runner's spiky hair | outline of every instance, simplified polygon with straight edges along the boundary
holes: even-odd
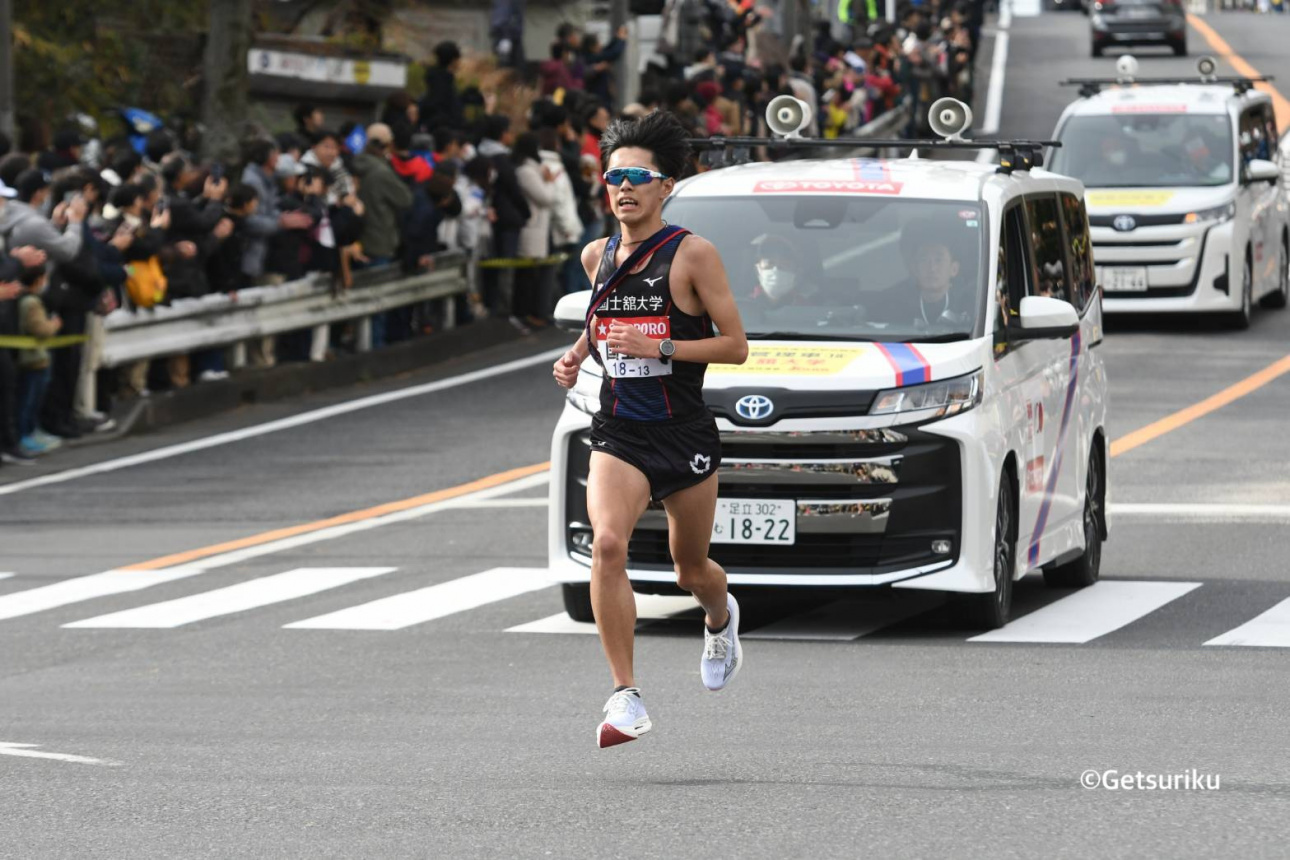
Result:
[[[618,119],[611,122],[601,136],[600,143],[603,164],[607,167],[614,150],[626,148],[639,148],[652,152],[657,170],[679,180],[689,165],[691,152],[687,140],[689,133],[675,115],[666,111],[659,110],[637,119]]]

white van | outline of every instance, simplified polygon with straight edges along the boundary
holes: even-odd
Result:
[[[1013,580],[1040,569],[1049,583],[1079,587],[1096,581],[1107,525],[1106,379],[1099,351],[1102,326],[1081,183],[1031,167],[1024,150],[999,168],[965,161],[843,159],[746,164],[706,172],[677,184],[663,217],[713,242],[723,257],[750,341],[750,356],[743,366],[709,366],[704,393],[722,434],[721,494],[710,550],[736,588],[887,587],[962,592],[964,617],[973,627],[996,628],[1008,621]],[[550,573],[563,584],[566,609],[575,620],[592,621],[588,589],[592,539],[586,507],[590,417],[597,408],[601,368],[588,360],[552,436],[549,536]],[[675,587],[664,513],[659,504],[645,513],[628,546],[629,577],[637,591],[665,593]],[[769,242],[795,271],[793,290],[772,300],[758,285],[754,266]],[[557,321],[572,331],[580,330],[591,294],[566,295],[557,309]],[[925,284],[950,272],[951,287],[940,302],[925,303]]]
[[[1238,328],[1248,327],[1255,301],[1271,308],[1284,308],[1290,295],[1290,216],[1281,171],[1277,126],[1270,96],[1254,88],[1254,79],[1213,77],[1213,59],[1203,58],[1199,64],[1206,72],[1193,79],[1136,79],[1136,61],[1122,56],[1118,79],[1068,81],[1081,87],[1082,96],[1063,111],[1054,135],[1064,145],[1051,154],[1050,169],[1081,180],[1085,185],[1095,257],[1107,313],[1220,313]]]

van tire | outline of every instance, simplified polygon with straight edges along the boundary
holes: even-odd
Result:
[[[1013,575],[1016,565],[1017,523],[1017,511],[1014,480],[1006,469],[1000,479],[994,534],[993,568],[994,588],[991,592],[967,595],[963,600],[962,617],[965,626],[975,630],[993,630],[1004,626],[1010,618],[1013,587]]]
[[[1045,584],[1050,587],[1063,588],[1084,588],[1092,585],[1099,580],[1104,528],[1104,490],[1103,469],[1099,452],[1096,447],[1090,454],[1086,480],[1086,495],[1083,512],[1083,527],[1085,542],[1084,552],[1077,558],[1064,564],[1045,569],[1043,573]]]
[[[1227,314],[1227,320],[1230,328],[1237,330],[1247,330],[1251,324],[1253,309],[1253,267],[1252,254],[1247,247],[1242,273],[1241,298],[1241,309]]]
[[[574,621],[589,623],[594,623],[595,619],[591,601],[589,583],[563,583],[561,587],[563,601],[566,613]]]
[[[1290,301],[1290,240],[1283,236],[1280,247],[1278,287],[1275,292],[1266,295],[1259,301],[1262,307],[1268,309],[1284,309]]]

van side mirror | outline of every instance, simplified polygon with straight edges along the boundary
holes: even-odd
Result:
[[[1006,332],[1008,341],[1015,342],[1040,339],[1057,339],[1071,337],[1079,330],[1079,316],[1073,305],[1066,301],[1050,297],[1038,296],[1028,296],[1021,299],[1017,326],[1010,326]]]
[[[1281,177],[1281,170],[1274,162],[1263,159],[1253,159],[1246,165],[1244,173],[1243,180],[1246,184],[1250,184],[1262,182],[1278,182]]]
[[[594,292],[590,290],[583,290],[565,295],[558,301],[554,313],[554,319],[556,324],[560,329],[572,332],[581,332],[586,322],[586,314]]]

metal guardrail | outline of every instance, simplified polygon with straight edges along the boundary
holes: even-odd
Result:
[[[899,136],[909,123],[911,112],[909,101],[903,98],[898,105],[855,130],[849,137],[881,139]],[[858,147],[850,150],[842,149],[832,151],[823,157],[840,158],[863,157],[873,155],[876,151],[874,147]],[[822,157],[817,153],[804,151],[790,156],[790,159],[808,159]]]
[[[455,320],[455,299],[469,291],[464,253],[448,252],[435,255],[433,269],[407,277],[394,265],[355,272],[353,288],[337,292],[331,285],[331,275],[322,273],[277,286],[250,288],[231,295],[215,294],[143,310],[118,309],[104,318],[105,334],[100,366],[114,367],[145,360],[238,344],[252,339],[352,320],[361,320],[360,349],[370,344],[370,321],[373,314],[422,302],[442,302],[444,328],[451,328]]]

